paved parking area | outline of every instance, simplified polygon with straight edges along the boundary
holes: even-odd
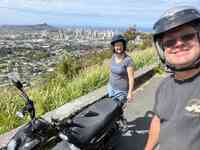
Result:
[[[134,97],[134,101],[131,103],[129,103],[126,109],[124,114],[127,119],[128,123],[128,130],[122,135],[117,137],[117,145],[115,149],[118,150],[143,150],[143,146],[147,137],[145,134],[138,134],[134,133],[133,127],[134,127],[133,123],[136,118],[144,116],[145,112],[149,110],[152,110],[154,103],[154,98],[156,90],[160,82],[163,78],[163,76],[160,76],[156,75],[153,77],[136,90]]]

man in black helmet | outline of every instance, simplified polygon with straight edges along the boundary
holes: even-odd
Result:
[[[145,150],[153,150],[157,144],[160,150],[200,150],[200,75],[199,77],[200,69],[200,14],[198,10],[192,7],[184,6],[179,6],[168,10],[164,14],[154,25],[154,43],[161,60],[173,73],[162,81],[156,93],[154,109],[155,115],[152,120],[148,139]]]

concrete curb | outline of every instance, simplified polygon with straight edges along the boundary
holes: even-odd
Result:
[[[85,107],[99,100],[107,95],[107,86],[104,86],[100,88],[91,92],[86,95],[80,97],[73,101],[69,103],[67,103],[60,107],[54,110],[49,112],[42,116],[46,120],[50,122],[51,122],[51,118],[55,118],[56,119],[61,120],[70,116],[76,113]],[[135,72],[135,82],[136,88],[140,85],[145,81],[149,79],[154,73],[154,69],[159,65],[155,64],[153,65],[151,65]],[[20,127],[19,127],[8,132],[2,135],[0,135],[0,149],[4,147],[5,147],[8,142],[16,132],[18,129],[22,127],[21,125]]]

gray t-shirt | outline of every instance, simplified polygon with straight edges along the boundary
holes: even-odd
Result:
[[[176,81],[172,75],[166,78],[161,84],[157,91],[156,96],[156,100],[154,108],[154,112],[160,117],[161,121],[161,127],[159,141],[160,146],[160,150],[200,150],[200,78],[199,74],[192,78],[185,81]]]
[[[129,84],[128,82],[128,78],[127,67],[132,66],[134,67],[134,65],[133,61],[130,56],[129,56],[126,54],[124,59],[122,63],[116,63],[115,59],[115,55],[112,56],[111,64],[110,69],[110,78],[109,83],[113,89],[124,91],[128,91]]]

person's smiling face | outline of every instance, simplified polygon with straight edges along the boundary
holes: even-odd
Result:
[[[124,46],[123,42],[119,41],[115,43],[114,46],[115,53],[120,54],[124,53]]]
[[[164,49],[164,52],[166,59],[167,62],[178,67],[184,67],[184,66],[192,64],[200,55],[200,47],[198,35],[197,31],[195,31],[195,29],[190,26],[186,25],[184,25],[166,33],[164,35],[161,41]]]

